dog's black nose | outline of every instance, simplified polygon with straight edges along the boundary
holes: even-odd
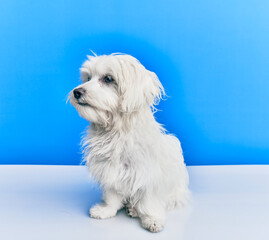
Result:
[[[74,97],[77,99],[78,99],[85,93],[85,89],[81,88],[76,88],[78,89],[73,90]]]

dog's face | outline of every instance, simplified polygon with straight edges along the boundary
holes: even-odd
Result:
[[[107,125],[112,124],[113,119],[122,115],[122,113],[129,114],[131,113],[153,105],[159,100],[164,92],[163,87],[155,74],[145,69],[143,65],[138,62],[140,61],[129,55],[121,55],[111,54],[113,55],[89,56],[87,61],[81,66],[81,76],[82,84],[75,88],[70,95],[70,102],[77,110],[82,117],[89,121],[107,126]]]

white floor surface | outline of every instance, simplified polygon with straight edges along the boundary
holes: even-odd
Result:
[[[55,240],[82,240],[86,239],[97,240],[149,240],[153,239],[172,240],[253,240],[269,240],[269,165],[251,166],[198,166],[188,167],[190,178],[190,186],[193,197],[192,204],[184,209],[168,212],[166,227],[161,233],[151,233],[141,228],[139,220],[128,218],[124,211],[120,211],[115,218],[104,220],[97,220],[89,218],[88,209],[101,199],[101,192],[95,184],[89,180],[86,167],[82,166],[36,166],[0,165],[0,240],[22,239]]]

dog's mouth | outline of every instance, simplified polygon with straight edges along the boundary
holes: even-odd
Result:
[[[69,96],[68,101],[70,98],[70,103],[74,106],[86,107],[95,108],[93,105],[87,102],[86,101],[86,100],[82,98],[78,99],[73,98],[75,97]]]
[[[77,101],[77,104],[81,106],[86,106],[91,107],[91,105],[87,103]]]

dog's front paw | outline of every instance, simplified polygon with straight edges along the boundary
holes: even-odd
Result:
[[[150,232],[154,232],[154,233],[162,231],[164,227],[164,222],[160,220],[158,220],[153,217],[145,217],[141,219],[142,221],[142,227],[150,231]]]
[[[103,219],[110,218],[115,216],[117,212],[118,211],[114,209],[109,206],[101,205],[96,205],[90,209],[89,214],[90,212],[90,217],[98,219]]]

